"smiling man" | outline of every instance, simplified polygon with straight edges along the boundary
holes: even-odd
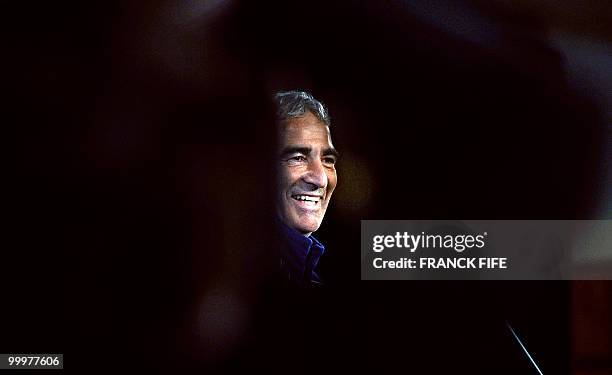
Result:
[[[283,241],[281,251],[281,268],[285,277],[293,283],[303,287],[307,287],[320,284],[320,279],[315,269],[325,247],[312,235],[320,226],[337,183],[337,178],[335,166],[338,156],[331,140],[329,116],[325,107],[310,94],[300,91],[278,92],[275,97],[277,106],[277,121],[279,129],[278,177],[276,208],[280,222]]]

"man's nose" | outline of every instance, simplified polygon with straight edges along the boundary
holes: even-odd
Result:
[[[327,174],[325,172],[323,165],[321,161],[317,159],[312,161],[308,163],[308,169],[306,173],[302,178],[305,182],[314,185],[318,188],[325,188],[328,182],[327,178]]]

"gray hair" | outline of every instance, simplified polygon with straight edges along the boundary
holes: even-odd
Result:
[[[295,91],[287,91],[277,92],[274,97],[277,107],[277,121],[280,123],[292,118],[302,117],[308,110],[327,126],[330,126],[330,117],[326,108],[321,102],[317,100],[309,93],[302,91]]]

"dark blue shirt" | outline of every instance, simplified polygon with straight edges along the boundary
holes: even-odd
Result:
[[[321,256],[325,250],[324,245],[313,236],[306,236],[280,222],[281,231],[284,241],[281,251],[281,268],[285,276],[292,282],[302,287],[315,286],[321,283],[320,277],[315,270]]]

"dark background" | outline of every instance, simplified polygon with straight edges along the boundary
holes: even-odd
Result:
[[[6,174],[8,216],[3,259],[3,330],[0,353],[65,353],[66,369],[85,374],[117,368],[212,372],[338,372],[362,370],[376,372],[534,373],[505,326],[510,321],[546,374],[611,370],[609,351],[612,326],[606,318],[595,329],[599,344],[588,350],[589,333],[579,333],[582,351],[572,351],[574,321],[610,315],[609,284],[554,282],[360,282],[358,233],[361,219],[584,219],[605,217],[609,191],[605,163],[609,158],[608,81],[591,80],[571,59],[594,39],[609,51],[611,8],[594,2],[466,1],[457,2],[385,1],[368,2],[320,1],[304,2],[189,1],[150,3],[26,4],[5,9],[5,61],[8,150],[15,173]],[[282,294],[265,284],[273,221],[274,139],[272,95],[277,89],[307,89],[330,108],[334,143],[341,153],[338,186],[319,235],[329,250],[320,264],[326,287],[315,294]],[[598,290],[589,303],[602,304],[604,311],[584,309],[574,294]],[[596,56],[583,58],[605,73],[606,67],[597,64]]]

